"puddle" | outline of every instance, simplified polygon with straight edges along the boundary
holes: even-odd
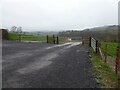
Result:
[[[75,42],[70,45],[65,48],[70,48],[74,46],[76,46],[82,44],[82,42]]]
[[[64,43],[66,44],[56,45],[49,47],[45,48],[47,49],[51,49],[56,47],[60,47],[72,44],[73,43]]]
[[[31,73],[32,72],[38,70],[47,66],[51,64],[53,62],[49,60],[51,60],[57,57],[59,55],[55,53],[49,53],[51,54],[47,54],[47,55],[37,59],[38,60],[34,60],[36,61],[32,63],[25,67],[18,70],[16,71],[19,72],[21,74]]]

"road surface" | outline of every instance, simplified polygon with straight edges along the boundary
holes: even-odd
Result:
[[[2,69],[3,76],[2,78],[3,88],[94,88],[99,87],[94,77],[93,78],[92,65],[88,55],[88,51],[89,47],[81,45],[81,43],[80,42],[72,43],[67,43],[58,45],[42,43],[33,42],[35,43],[23,42],[3,41],[2,52],[3,55],[2,60]]]

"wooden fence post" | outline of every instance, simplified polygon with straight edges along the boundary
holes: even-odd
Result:
[[[47,44],[49,42],[48,39],[48,34],[47,37]]]
[[[53,42],[55,45],[55,35],[53,35]]]
[[[116,62],[115,69],[116,75],[118,73],[118,69],[119,59],[118,60],[119,54],[118,56],[119,52],[119,47],[117,47],[116,50]]]
[[[59,44],[59,37],[57,35],[57,44]]]
[[[89,45],[91,48],[91,37],[89,37]]]
[[[98,52],[98,40],[96,40],[96,55]]]
[[[108,44],[106,44],[105,47],[105,64],[107,62],[107,58],[108,50]]]

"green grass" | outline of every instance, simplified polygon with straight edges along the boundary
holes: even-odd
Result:
[[[118,45],[118,43],[112,42],[101,42],[101,48],[104,55],[106,52],[106,43],[108,46],[108,56],[110,56],[115,57],[116,53],[116,49]]]
[[[18,36],[16,33],[9,33],[9,39],[12,40],[18,40],[19,37]]]
[[[48,36],[48,41],[49,43],[53,43],[53,36],[51,35]],[[55,37],[55,39],[56,39],[56,38]]]
[[[46,36],[42,36],[32,35],[22,35],[21,38],[22,40],[35,41],[46,41]]]
[[[40,41],[45,42],[46,40],[46,36],[40,36],[28,34],[21,34],[21,40],[26,41]],[[18,40],[19,39],[19,35],[15,33],[9,33],[9,36],[10,40]]]
[[[104,62],[99,56],[94,53],[92,49],[90,49],[91,57],[92,55],[91,61],[92,59],[93,67],[94,75],[99,82],[101,86],[101,87],[106,88],[112,88],[110,87],[114,88],[118,87],[118,78],[114,71],[112,71],[112,70],[109,66],[108,64],[104,63]],[[120,84],[120,81],[119,82]]]

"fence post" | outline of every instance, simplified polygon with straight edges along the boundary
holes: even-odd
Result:
[[[57,35],[57,44],[59,44],[59,37]]]
[[[108,50],[108,44],[106,44],[105,47],[105,64],[107,62],[107,58]]]
[[[91,37],[89,37],[89,45],[91,48]]]
[[[53,42],[55,45],[55,35],[53,35]]]
[[[48,34],[47,36],[47,44],[48,42]]]
[[[117,75],[118,71],[118,66],[119,60],[118,58],[119,54],[118,56],[119,51],[119,47],[117,47],[116,50],[116,60],[115,71]]]
[[[98,40],[96,40],[96,55],[98,52]]]

